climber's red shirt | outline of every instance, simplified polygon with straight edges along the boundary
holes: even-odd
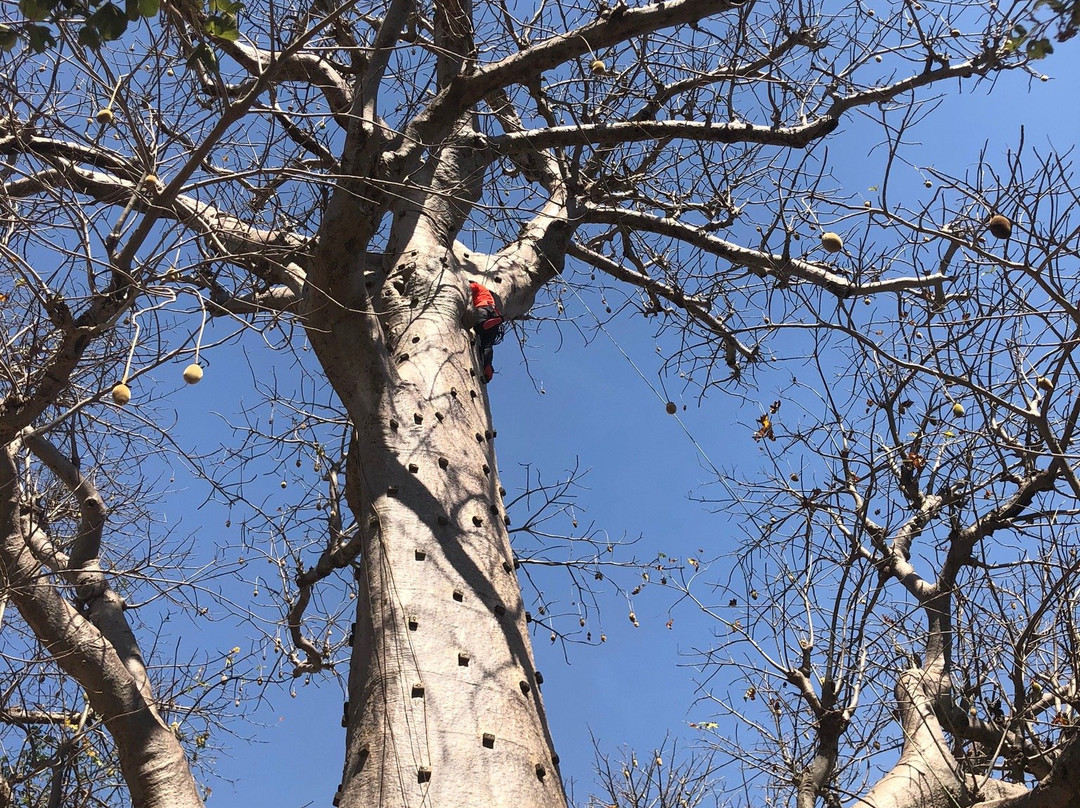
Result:
[[[496,309],[495,301],[493,295],[487,288],[476,282],[470,281],[470,289],[472,297],[472,304],[474,308],[487,308]]]

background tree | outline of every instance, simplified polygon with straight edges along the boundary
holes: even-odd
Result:
[[[860,113],[879,117],[890,155],[925,111],[935,84],[976,83],[1003,70],[1028,70],[1042,52],[1038,5],[925,7],[913,2],[878,11],[856,3],[827,14],[803,4],[166,4],[153,21],[94,51],[77,39],[82,24],[52,26],[56,46],[12,49],[4,67],[4,234],[7,389],[0,424],[6,528],[2,559],[7,596],[23,618],[25,653],[44,671],[6,725],[19,733],[26,759],[7,778],[27,795],[64,794],[68,783],[94,780],[83,799],[106,800],[121,776],[136,805],[199,805],[191,769],[206,734],[191,735],[169,720],[177,712],[214,720],[244,682],[233,655],[205,656],[157,682],[135,638],[133,594],[181,597],[200,616],[199,585],[139,574],[139,565],[161,563],[140,543],[106,542],[109,509],[146,501],[131,479],[141,452],[170,451],[169,431],[151,408],[160,390],[156,369],[179,358],[191,384],[215,346],[203,344],[207,317],[234,325],[222,342],[255,335],[279,353],[274,373],[307,392],[295,399],[268,381],[266,418],[250,410],[243,434],[275,475],[291,459],[314,473],[311,498],[279,513],[254,499],[241,448],[233,477],[228,464],[203,469],[216,497],[245,512],[246,550],[274,562],[284,636],[272,634],[295,676],[320,675],[348,645],[345,772],[335,801],[344,806],[468,803],[523,806],[565,803],[538,686],[495,456],[487,388],[477,378],[468,280],[482,280],[507,317],[558,317],[569,295],[592,295],[678,332],[672,365],[703,388],[741,382],[769,351],[767,338],[781,328],[817,330],[823,352],[834,332],[863,333],[825,314],[883,296],[905,314],[918,302],[938,308],[960,298],[952,291],[951,260],[930,267],[889,258],[912,227],[888,202],[889,172],[877,200],[857,200],[832,184],[821,142]],[[997,185],[971,196],[956,229],[925,234],[946,250],[998,208]],[[78,758],[100,743],[119,768],[84,776]],[[347,569],[355,628],[343,632],[343,603],[330,579]],[[835,763],[824,762],[802,788],[811,798],[828,792]],[[913,669],[933,674],[939,692],[948,666],[937,651]],[[932,676],[904,673],[902,692],[930,692]],[[938,619],[955,577],[924,599]],[[33,47],[47,22],[11,24]],[[901,714],[927,717],[922,700],[903,695]],[[910,581],[897,551],[881,573]],[[273,426],[273,412],[288,411],[288,429]]]
[[[726,803],[725,791],[710,756],[692,756],[683,761],[677,742],[666,739],[661,745],[647,754],[638,755],[634,750],[623,748],[618,761],[614,761],[597,751],[595,767],[601,794],[591,794],[584,804],[592,808],[615,806],[640,806],[644,808],[696,808],[703,805],[721,805]]]
[[[981,162],[962,179],[944,181],[923,206],[885,206],[873,214],[878,226],[905,243],[889,259],[919,272],[931,268],[951,277],[949,294],[903,295],[892,312],[848,300],[818,311],[814,358],[791,373],[770,410],[770,436],[758,435],[771,472],[740,484],[726,506],[739,515],[745,539],[721,603],[704,605],[723,623],[723,642],[709,652],[710,664],[739,663],[745,688],[733,695],[714,693],[724,711],[750,723],[764,738],[761,748],[726,747],[740,763],[749,760],[780,803],[813,806],[818,798],[864,806],[1065,806],[1077,801],[1076,510],[1077,343],[1076,202],[1057,195],[1071,183],[1071,167],[1056,156],[1014,152],[1000,162]],[[988,220],[985,211],[1007,211]]]

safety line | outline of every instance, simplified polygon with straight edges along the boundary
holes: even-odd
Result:
[[[594,320],[599,328],[622,355],[654,394],[660,402],[666,405],[669,400],[649,379],[642,371],[614,337],[606,328],[601,320],[585,301],[574,287],[568,283],[566,286]],[[703,448],[690,431],[677,412],[673,415],[688,439],[714,474],[723,482],[724,476],[711,460]]]

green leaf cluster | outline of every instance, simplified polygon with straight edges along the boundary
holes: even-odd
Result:
[[[188,67],[193,67],[200,65],[205,69],[209,71],[216,71],[218,63],[217,57],[213,50],[207,43],[203,42],[194,47],[186,62]]]
[[[244,7],[243,3],[236,0],[209,0],[209,13],[206,23],[206,33],[212,36],[229,41],[236,41],[239,37],[238,19],[237,15]]]
[[[1025,26],[1016,23],[1011,30],[1005,45],[1005,50],[1010,53],[1022,50],[1031,60],[1040,60],[1053,53],[1053,47],[1049,39],[1045,37],[1033,37]]]
[[[1056,23],[1057,29],[1054,38],[1060,42],[1068,41],[1080,31],[1080,0],[1037,0],[1032,13],[1028,17],[1028,21],[1041,30],[1045,29],[1048,23]],[[1017,23],[1011,30],[1005,45],[1007,52],[1016,52],[1022,49],[1027,56],[1034,60],[1042,59],[1054,51],[1049,39],[1045,36],[1036,36],[1023,25]]]
[[[1047,8],[1057,17],[1058,27],[1057,39],[1063,42],[1075,36],[1080,30],[1080,0],[1040,0],[1036,4],[1036,8]]]
[[[104,42],[119,39],[125,32],[130,22],[156,17],[159,11],[159,0],[124,0],[123,8],[110,0],[19,0],[18,7],[26,21],[12,25],[0,25],[0,50],[10,50],[23,38],[32,51],[40,53],[57,43],[51,26],[62,20],[82,20],[83,24],[78,33],[78,42],[85,47],[96,49]]]

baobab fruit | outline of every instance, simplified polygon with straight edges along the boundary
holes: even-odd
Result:
[[[959,418],[964,416],[965,412],[963,405],[959,402],[955,402],[952,407],[952,413],[955,417]]]
[[[97,122],[101,124],[107,125],[112,123],[114,119],[114,115],[112,109],[107,107],[101,109],[97,112],[95,117]]]
[[[668,401],[665,408],[668,414],[672,415],[676,414],[677,410],[677,406],[674,402]]]
[[[1047,392],[1050,392],[1054,390],[1054,383],[1049,377],[1041,376],[1037,378],[1037,387]]]
[[[822,235],[821,240],[822,245],[828,252],[833,253],[840,252],[843,248],[843,242],[841,238],[838,234],[831,232],[827,232]]]
[[[603,75],[607,72],[606,63],[602,60],[597,58],[592,61],[590,65],[590,69],[593,74],[598,76]]]
[[[122,406],[128,403],[131,398],[131,390],[125,383],[118,383],[113,388],[111,392],[112,398],[117,405]]]
[[[1008,218],[1000,214],[996,214],[988,221],[988,229],[991,234],[997,238],[1001,239],[1005,239],[1009,238],[1011,234],[1012,224]]]
[[[186,383],[193,385],[197,383],[203,378],[203,371],[200,365],[196,363],[192,363],[185,368],[183,372],[183,377]]]

